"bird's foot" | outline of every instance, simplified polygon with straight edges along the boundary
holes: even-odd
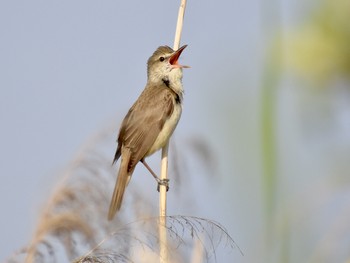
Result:
[[[157,190],[159,193],[160,189],[160,185],[166,186],[166,191],[170,190],[169,189],[169,179],[159,179],[159,177],[157,181],[158,183]]]

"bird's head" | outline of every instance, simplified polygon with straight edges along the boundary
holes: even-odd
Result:
[[[182,76],[182,68],[187,68],[188,66],[178,64],[178,60],[182,52],[188,45],[181,46],[176,52],[168,46],[161,46],[157,48],[157,49],[153,54],[148,60],[147,64],[148,82],[158,82],[165,78],[171,80],[175,80],[173,81],[180,80],[181,82]]]

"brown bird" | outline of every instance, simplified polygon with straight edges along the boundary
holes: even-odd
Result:
[[[167,46],[160,46],[147,61],[147,72],[148,80],[145,88],[139,97],[130,109],[122,122],[117,142],[118,144],[113,163],[115,163],[121,156],[121,162],[115,187],[109,209],[108,219],[112,220],[116,213],[121,207],[124,193],[127,185],[138,162],[141,161],[150,172],[156,179],[159,184],[168,184],[158,178],[145,161],[145,158],[165,146],[177,125],[181,115],[182,109],[182,102],[184,90],[182,84],[182,68],[188,67],[178,64],[178,60],[182,52],[188,45],[184,45],[176,51]]]

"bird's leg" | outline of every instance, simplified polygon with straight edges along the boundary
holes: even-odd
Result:
[[[160,179],[153,171],[150,167],[143,158],[142,160],[141,158],[141,161],[148,170],[156,180],[159,184]]]
[[[167,192],[169,189],[169,179],[161,179],[157,176],[146,162],[145,159],[141,159],[141,161],[143,164],[152,175],[154,177],[158,184],[157,189],[159,193],[160,184],[161,185],[167,186],[166,187]]]

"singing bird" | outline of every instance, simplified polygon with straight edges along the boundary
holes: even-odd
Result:
[[[147,83],[145,88],[139,97],[127,113],[121,125],[117,141],[118,145],[113,162],[114,164],[121,156],[121,161],[117,179],[109,209],[108,219],[112,220],[116,213],[121,207],[124,193],[127,185],[138,162],[141,161],[150,172],[156,179],[159,184],[168,184],[159,179],[145,161],[145,158],[165,146],[177,125],[182,112],[182,103],[184,90],[182,84],[182,68],[189,67],[178,64],[178,59],[187,45],[185,45],[175,51],[167,46],[160,46],[147,61]]]

